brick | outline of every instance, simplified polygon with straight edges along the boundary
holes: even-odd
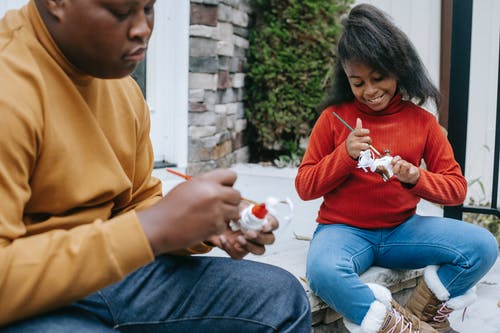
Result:
[[[189,44],[189,53],[190,57],[206,57],[215,56],[218,51],[218,42],[214,40],[205,38],[195,37],[190,37]]]
[[[216,73],[218,72],[219,62],[218,58],[215,56],[195,57],[191,56],[189,59],[189,71],[191,72],[206,73]]]
[[[219,4],[218,9],[218,17],[217,17],[220,22],[230,22],[232,21],[233,9],[232,7],[224,4]]]
[[[214,126],[189,126],[188,133],[189,131],[189,137],[194,138],[198,138],[210,136],[214,135],[216,132],[216,127]]]
[[[189,35],[192,36],[208,38],[214,39],[217,38],[218,34],[218,28],[216,27],[212,27],[204,25],[191,25],[189,29]]]
[[[210,111],[205,111],[207,112],[198,113],[188,112],[188,124],[191,126],[216,126],[218,118],[221,116],[214,113],[216,112]]]
[[[218,89],[224,89],[231,88],[233,84],[232,83],[231,77],[227,71],[220,71],[218,74]]]
[[[205,90],[203,89],[189,89],[188,94],[188,101],[191,102],[203,102]]]
[[[191,103],[190,101],[189,106],[189,111],[192,112],[203,112],[207,111],[207,108],[205,104],[203,103]]]
[[[242,132],[245,128],[246,130],[247,124],[247,120],[245,119],[238,119],[235,124],[235,128],[234,128],[236,132]]]
[[[224,41],[218,41],[217,44],[216,51],[217,55],[232,56],[234,55],[235,48],[233,43],[232,42]]]
[[[239,10],[233,10],[232,13],[231,22],[237,26],[243,27],[247,27],[249,22],[248,14],[246,12]]]
[[[208,5],[203,4],[191,3],[190,10],[190,25],[199,25],[216,26],[217,24],[218,10],[218,6]]]
[[[249,45],[249,43],[247,39],[235,35],[233,36],[234,40],[234,45],[241,48],[246,49],[248,49]]]
[[[227,114],[227,110],[228,104],[216,104],[215,107],[215,113],[220,114],[226,115]]]
[[[241,73],[235,73],[232,78],[232,86],[235,88],[240,88],[244,87],[245,74]]]
[[[192,89],[201,89],[216,90],[217,88],[217,74],[195,73],[189,73],[189,88]]]
[[[233,25],[230,23],[224,23],[220,22],[218,26],[218,32],[217,39],[231,43],[233,42],[234,38],[233,29]]]

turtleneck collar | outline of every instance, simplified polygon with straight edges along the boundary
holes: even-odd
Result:
[[[402,110],[405,104],[403,100],[402,101],[402,96],[400,92],[397,92],[390,101],[386,108],[380,111],[375,111],[368,107],[367,105],[360,102],[355,98],[354,103],[358,110],[366,114],[371,115],[387,115],[396,113]]]
[[[34,0],[31,0],[24,10],[32,25],[35,35],[42,45],[50,55],[76,84],[81,86],[85,86],[91,83],[94,77],[85,73],[78,69],[72,64],[69,61],[64,55],[55,42],[42,19],[35,3]]]

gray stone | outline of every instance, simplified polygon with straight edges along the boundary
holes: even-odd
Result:
[[[232,7],[224,4],[219,4],[218,9],[218,20],[221,22],[230,22],[232,21],[233,9]]]
[[[243,27],[247,27],[248,25],[249,20],[248,15],[246,12],[239,10],[233,10],[232,13],[231,22],[236,25],[239,26]]]
[[[249,47],[249,43],[247,39],[234,35],[234,45],[237,47],[241,48],[246,49]]]
[[[211,56],[195,57],[191,56],[189,59],[189,72],[208,73],[218,73],[219,61],[217,56]]]
[[[235,88],[243,88],[244,86],[245,74],[241,73],[235,73],[232,77],[232,86]]]
[[[233,89],[229,88],[231,89],[219,90],[218,89],[219,99],[218,97],[218,102],[219,104],[223,104],[232,103],[237,101],[237,92],[233,91],[236,89]]]
[[[189,112],[188,115],[188,124],[191,126],[215,126],[217,122],[217,120],[220,116],[211,111],[206,111],[208,112],[197,113]]]
[[[188,94],[188,101],[191,102],[203,102],[204,98],[205,90],[203,89],[189,89]]]
[[[191,25],[189,29],[189,35],[193,37],[201,37],[213,39],[216,39],[218,35],[218,28],[204,25]]]
[[[225,41],[229,43],[233,43],[234,36],[233,31],[233,25],[230,23],[219,23],[218,26],[218,32],[217,39],[223,41]]]
[[[233,26],[233,32],[234,34],[243,38],[248,39],[249,31],[248,29],[243,27],[237,26]]]
[[[205,90],[205,95],[204,102],[210,110],[214,111],[215,110],[215,106],[218,96],[216,92],[216,91],[211,90],[207,90],[206,92]]]
[[[189,50],[190,57],[208,57],[216,55],[218,50],[218,42],[214,40],[205,38],[195,37],[191,37],[189,41],[189,45],[190,51]]]
[[[235,51],[235,48],[233,42],[227,41],[218,41],[216,45],[216,54],[218,55],[229,56],[233,56]]]
[[[216,90],[217,88],[218,75],[216,74],[200,73],[189,73],[189,88],[192,89],[199,89]]]
[[[210,136],[214,135],[216,131],[216,127],[214,126],[189,126],[188,131],[190,137],[193,138],[198,138]]]

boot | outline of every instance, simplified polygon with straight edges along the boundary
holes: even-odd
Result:
[[[410,314],[410,316],[406,316],[401,312],[397,311],[396,308],[393,308],[387,312],[382,325],[376,333],[436,333],[437,331],[432,327],[426,323],[418,319],[417,317]]]
[[[461,309],[466,307],[472,303],[475,299],[475,289],[469,290],[465,295],[451,298],[448,292],[437,276],[437,272],[438,266],[428,266],[424,271],[424,276],[418,280],[418,285],[410,297],[405,307],[407,311],[411,312],[421,320],[428,323],[440,333],[459,333],[452,328],[448,319],[450,313],[457,309]]]
[[[367,284],[374,294],[376,300],[371,305],[360,326],[344,318],[343,320],[346,327],[351,333],[437,333],[436,330],[406,310],[400,305],[392,299],[392,295],[388,289],[377,284]]]

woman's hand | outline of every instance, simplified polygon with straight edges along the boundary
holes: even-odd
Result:
[[[397,179],[403,183],[414,185],[416,184],[420,176],[420,172],[418,167],[417,167],[411,163],[404,160],[399,156],[395,156],[391,162],[393,172]]]

